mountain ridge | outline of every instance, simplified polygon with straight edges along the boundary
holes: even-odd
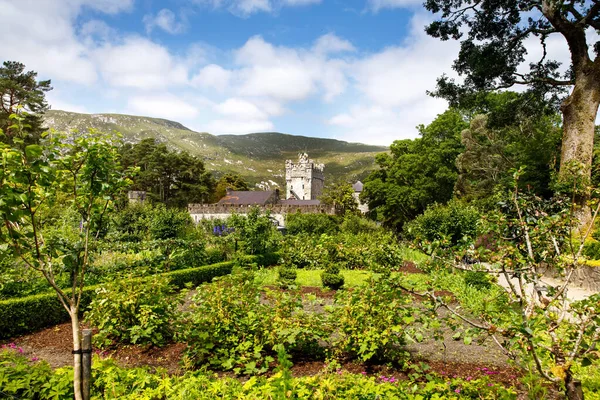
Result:
[[[388,151],[387,147],[348,142],[336,139],[320,138],[276,132],[258,132],[239,135],[213,135],[207,132],[196,132],[178,122],[166,119],[113,113],[86,114],[59,110],[49,110],[44,117],[46,126],[60,131],[85,130],[92,128],[107,132],[117,131],[121,133],[125,142],[135,143],[147,138],[153,138],[175,149],[187,151],[191,154],[203,158],[207,167],[217,176],[230,172],[239,174],[258,189],[266,189],[285,186],[285,159],[296,159],[299,152],[307,152],[311,158],[320,163],[325,163],[325,180],[341,180],[352,181],[363,179],[375,166],[375,154]]]

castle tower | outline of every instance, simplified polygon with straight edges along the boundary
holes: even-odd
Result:
[[[323,164],[316,164],[313,160],[309,159],[307,153],[300,153],[298,163],[294,164],[291,160],[286,160],[286,199],[309,200],[316,200],[322,193],[324,185]]]

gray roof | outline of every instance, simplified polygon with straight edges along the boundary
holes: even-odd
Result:
[[[352,185],[354,191],[357,192],[362,192],[363,188],[363,183],[360,181],[358,181]]]
[[[290,199],[286,200],[281,200],[279,203],[283,205],[289,205],[308,206],[319,205],[321,204],[320,200],[305,200]]]
[[[275,195],[275,191],[228,191],[225,197],[219,200],[218,204],[250,205],[264,205],[268,202],[271,197]]]

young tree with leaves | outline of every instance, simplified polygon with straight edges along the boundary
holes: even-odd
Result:
[[[45,98],[45,93],[52,89],[50,80],[38,81],[36,72],[32,71],[25,72],[25,68],[24,64],[13,61],[5,61],[0,69],[0,93],[2,100],[0,107],[0,128],[5,132],[2,141],[6,143],[11,143],[13,137],[16,133],[9,127],[13,124],[10,119],[10,115],[17,113],[22,113],[23,123],[22,129],[30,135],[24,139],[28,142],[37,142],[41,134],[44,130],[42,126],[43,122],[43,113],[49,108]]]
[[[325,204],[334,206],[339,214],[354,213],[358,212],[358,205],[357,201],[354,197],[354,190],[351,184],[347,182],[339,181],[341,182],[334,182],[325,186],[322,194],[319,199]]]
[[[214,202],[218,202],[222,198],[224,197],[228,188],[233,190],[240,191],[248,191],[249,187],[246,181],[239,175],[230,173],[225,173],[217,182],[213,199]]]
[[[461,40],[461,48],[453,67],[464,78],[464,82],[459,84],[445,76],[439,79],[434,95],[449,99],[454,106],[476,92],[493,90],[526,84],[532,91],[541,94],[560,94],[570,90],[570,94],[562,101],[561,108],[564,128],[559,176],[562,181],[571,182],[574,169],[588,184],[590,179],[594,136],[594,123],[600,102],[600,41],[593,42],[589,33],[594,30],[600,33],[600,2],[583,0],[467,0],[463,1],[447,0],[425,0],[425,8],[441,16],[426,28],[427,33],[442,40]],[[561,36],[570,51],[570,65],[561,72],[559,61],[548,59],[547,42],[549,38]],[[527,66],[524,62],[527,51],[525,44],[532,38],[537,39],[543,50],[539,59]],[[590,213],[585,204],[588,194],[587,189],[578,195],[578,203],[582,208],[581,219],[584,223],[589,220]]]
[[[2,224],[0,231],[0,242],[28,267],[40,273],[56,293],[59,301],[70,316],[72,328],[74,367],[74,391],[76,400],[82,400],[81,371],[81,339],[79,323],[80,306],[85,282],[85,276],[90,264],[90,254],[104,215],[110,207],[116,194],[129,183],[121,171],[117,149],[112,136],[93,131],[68,137],[51,132],[43,141],[43,145],[26,143],[23,128],[25,116],[12,114],[11,118],[15,123],[9,127],[12,134],[12,145],[0,142],[0,220]],[[65,204],[75,209],[80,219],[78,225],[71,228],[70,240],[58,234],[54,239],[45,230],[46,220],[52,218],[47,211],[57,203]],[[68,272],[70,276],[70,288],[60,287],[56,279],[61,272]]]

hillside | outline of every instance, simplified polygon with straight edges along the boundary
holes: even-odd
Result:
[[[195,132],[177,122],[156,118],[115,114],[82,114],[50,109],[46,115],[46,123],[48,127],[61,131],[84,130],[91,128],[107,132],[119,131],[126,142],[137,142],[145,138],[153,137],[162,142],[166,142],[173,148],[185,150],[204,159],[208,169],[213,171],[216,176],[229,172],[238,173],[254,186],[266,188],[274,183],[284,187],[284,164],[286,159],[296,159],[299,152],[306,151],[313,160],[325,164],[325,181],[340,179],[351,181],[364,178],[375,167],[374,160],[376,153],[387,151],[386,147],[344,142],[339,140],[290,135],[276,132],[216,136],[205,132]]]

